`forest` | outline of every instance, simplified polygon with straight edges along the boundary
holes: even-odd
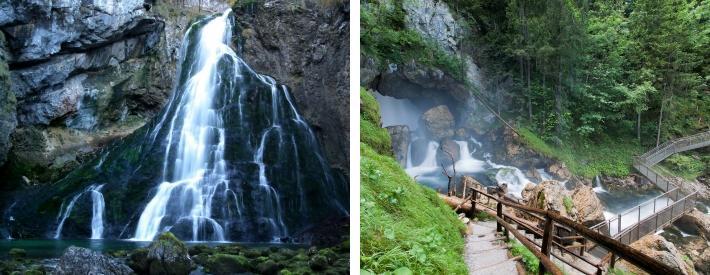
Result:
[[[493,1],[445,0],[471,34],[462,38],[463,50],[474,57],[486,73],[486,91],[480,91],[487,102],[507,120],[514,121],[538,151],[548,151],[555,157],[565,160],[572,150],[580,155],[615,147],[602,166],[592,171],[576,171],[587,176],[600,172],[610,174],[626,174],[630,159],[614,155],[615,151],[626,155],[637,154],[667,140],[696,133],[708,129],[710,116],[709,70],[710,42],[710,5],[707,1],[685,0],[618,1],[562,0],[547,1],[519,0]],[[380,62],[405,63],[410,57],[438,67],[462,81],[464,66],[455,54],[446,54],[405,28],[401,9],[388,7],[378,1],[370,1],[368,9],[363,9],[361,41],[364,54],[377,57]],[[696,168],[703,162],[685,163]],[[402,1],[391,1],[395,6],[402,5]]]

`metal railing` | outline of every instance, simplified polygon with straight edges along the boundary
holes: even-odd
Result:
[[[652,149],[639,157],[645,164],[652,166],[658,163],[672,154],[676,153],[708,146],[710,146],[710,130],[693,135],[668,141]]]

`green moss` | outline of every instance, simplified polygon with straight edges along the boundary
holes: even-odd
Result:
[[[571,213],[574,207],[574,204],[572,200],[569,196],[564,196],[563,199],[563,203],[567,212],[567,213]]]
[[[482,211],[478,211],[474,216],[474,219],[476,219],[480,221],[490,221],[495,220],[495,217],[486,212]]]
[[[206,267],[209,272],[217,275],[224,274],[231,274],[248,272],[251,267],[251,263],[246,257],[238,255],[217,254],[208,258],[208,262]]]
[[[402,4],[404,0],[394,0],[392,1],[366,1],[361,6],[361,29],[360,42],[363,53],[376,59],[381,66],[385,66],[390,63],[403,64],[413,61],[422,64],[441,69],[456,79],[463,80],[464,64],[462,60],[456,56],[447,53],[433,42],[423,38],[418,32],[405,28],[405,14]]]
[[[361,133],[360,132],[361,141],[369,145],[380,154],[389,156],[393,156],[393,153],[391,139],[386,129],[380,127],[380,121],[379,106],[371,92],[361,89],[361,117],[360,121]]]
[[[374,147],[384,147],[382,140],[367,138],[363,138],[361,145],[361,199],[360,203],[361,213],[361,265],[363,269],[378,273],[393,271],[405,267],[421,274],[467,274],[467,269],[462,259],[463,243],[462,233],[465,228],[456,215],[437,195],[434,191],[418,184],[409,177],[390,154],[384,154]],[[363,104],[361,110],[361,125],[363,136],[370,135],[376,131],[372,120],[379,121],[379,116],[376,110],[376,103],[368,92],[364,91],[361,94]]]
[[[689,153],[680,153],[672,155],[660,163],[658,169],[665,174],[681,177],[688,180],[693,180],[695,179],[704,173],[710,172],[708,166],[710,166],[710,156],[700,156]]]

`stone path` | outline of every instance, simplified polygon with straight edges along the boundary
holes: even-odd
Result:
[[[495,231],[496,223],[492,221],[484,222],[472,222],[468,224],[471,234],[466,236],[464,257],[469,270],[469,274],[483,275],[488,274],[503,275],[514,274],[518,274],[518,261],[510,260],[508,256],[508,250],[504,241],[495,235]]]

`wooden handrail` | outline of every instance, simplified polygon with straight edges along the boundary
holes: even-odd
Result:
[[[618,241],[594,231],[581,224],[571,220],[553,211],[539,209],[507,201],[504,199],[493,196],[481,190],[471,188],[473,196],[471,197],[473,201],[480,194],[494,200],[499,204],[511,207],[515,209],[538,214],[549,218],[551,222],[556,222],[570,228],[590,240],[608,249],[613,253],[642,269],[652,274],[680,274],[680,273],[666,265],[648,256],[629,246],[625,245]],[[496,219],[501,226],[505,227],[508,231],[512,231],[517,238],[522,241],[525,237],[521,235],[508,224],[504,219],[502,207],[498,207],[497,212]],[[541,261],[550,259],[541,252],[528,247]],[[543,242],[549,244],[551,240],[551,235],[545,232]],[[548,271],[552,270],[545,266]]]

